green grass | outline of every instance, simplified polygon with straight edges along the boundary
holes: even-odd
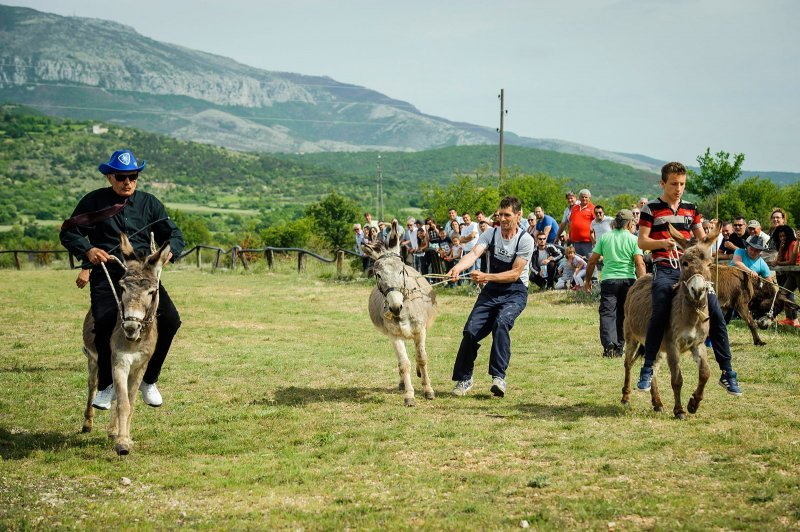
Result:
[[[524,519],[535,529],[784,529],[800,527],[800,408],[798,364],[800,335],[781,332],[763,334],[767,347],[752,347],[747,329],[737,324],[731,328],[734,357],[745,395],[732,399],[715,382],[720,373],[712,361],[712,384],[698,413],[684,422],[651,411],[648,398],[635,393],[629,409],[619,404],[623,362],[600,357],[597,309],[565,293],[534,294],[512,332],[513,352],[506,399],[492,398],[486,372],[488,338],[477,360],[475,389],[465,398],[450,397],[450,374],[462,327],[474,299],[464,291],[439,291],[440,313],[428,341],[432,382],[438,398],[427,402],[418,391],[416,408],[403,408],[393,350],[369,322],[365,306],[371,282],[321,279],[332,267],[309,262],[309,273],[294,274],[291,259],[270,274],[260,265],[246,273],[196,271],[187,265],[169,268],[162,277],[184,320],[159,382],[166,404],[158,410],[139,403],[133,423],[134,454],[118,459],[105,435],[108,413],[97,413],[95,433],[80,435],[86,364],[80,350],[80,327],[89,294],[74,287],[74,272],[36,269],[0,272],[0,528],[127,528],[458,529],[516,529]],[[684,360],[684,403],[698,378],[689,357]]]

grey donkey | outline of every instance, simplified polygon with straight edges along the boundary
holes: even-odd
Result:
[[[120,455],[127,455],[132,451],[133,443],[130,437],[131,423],[135,404],[136,394],[156,345],[157,337],[156,311],[159,303],[159,285],[162,268],[170,256],[170,246],[166,242],[156,251],[145,257],[137,257],[125,233],[120,235],[120,247],[124,260],[126,271],[119,283],[121,287],[119,315],[111,339],[111,353],[112,376],[116,398],[111,408],[111,419],[108,437],[115,440],[115,451]],[[92,403],[97,392],[98,374],[97,354],[94,341],[94,321],[90,310],[84,319],[83,332],[84,350],[88,359],[88,397],[84,417],[83,432],[91,432],[93,424],[94,410]]]

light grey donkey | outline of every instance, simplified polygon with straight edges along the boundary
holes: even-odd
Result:
[[[120,247],[124,260],[126,271],[119,283],[122,288],[119,298],[119,314],[111,339],[111,361],[113,382],[116,398],[111,408],[111,420],[108,437],[115,440],[115,450],[120,456],[131,453],[133,443],[130,437],[131,424],[137,392],[156,344],[157,336],[156,312],[159,304],[159,285],[162,268],[170,256],[170,247],[166,242],[156,251],[145,257],[137,257],[125,233],[120,235]],[[93,423],[94,411],[92,404],[97,391],[98,375],[97,355],[94,342],[94,321],[90,310],[85,317],[83,329],[84,350],[88,359],[88,398],[84,417],[83,432],[91,432]]]
[[[418,271],[404,263],[400,254],[400,231],[395,220],[388,236],[388,244],[384,243],[381,239],[363,246],[363,250],[373,261],[372,267],[376,280],[376,285],[369,297],[369,313],[374,326],[390,338],[396,353],[400,378],[399,389],[404,392],[404,406],[414,406],[415,402],[410,370],[411,366],[404,340],[413,339],[416,350],[416,365],[417,375],[421,378],[425,397],[432,400],[435,396],[428,373],[427,366],[428,359],[425,345],[428,326],[432,325],[435,319],[437,307],[435,293],[429,283]]]

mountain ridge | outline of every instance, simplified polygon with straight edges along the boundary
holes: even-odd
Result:
[[[235,149],[261,152],[380,151],[415,151],[462,145],[497,144],[495,128],[453,121],[420,112],[414,105],[360,86],[339,82],[329,77],[263,70],[237,62],[233,59],[151,39],[140,34],[131,26],[94,18],[64,17],[31,9],[0,6],[0,99],[39,108],[52,114],[79,119],[104,120],[190,140],[198,140]],[[652,167],[640,160],[567,141],[526,138],[506,131],[506,143],[566,153],[586,155],[650,171]],[[170,107],[175,98],[185,98],[178,111]],[[150,103],[150,114],[138,112],[140,103]],[[106,106],[88,105],[97,101],[106,102]]]

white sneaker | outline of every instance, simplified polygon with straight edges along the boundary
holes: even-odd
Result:
[[[153,407],[159,407],[162,405],[163,401],[162,397],[155,383],[151,384],[148,384],[142,381],[139,387],[144,403]]]
[[[113,383],[106,388],[98,392],[95,397],[92,403],[92,407],[102,410],[109,410],[111,407],[112,401],[116,399],[116,396]]]

